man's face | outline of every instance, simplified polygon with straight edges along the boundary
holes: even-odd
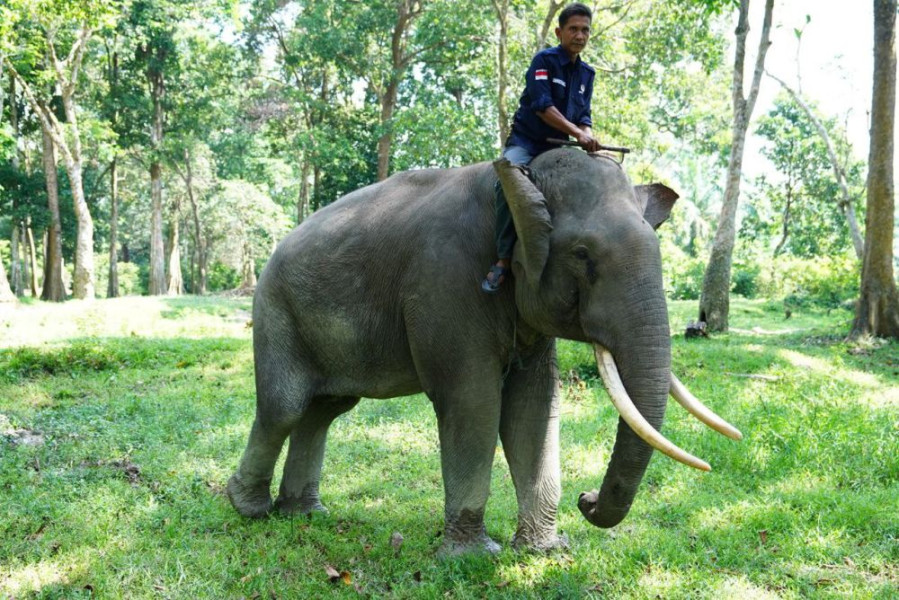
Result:
[[[573,15],[567,20],[564,26],[556,28],[555,32],[562,48],[573,58],[575,57],[585,48],[590,35],[591,21],[590,17],[579,15]]]

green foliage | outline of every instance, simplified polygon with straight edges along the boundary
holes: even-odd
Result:
[[[777,257],[760,266],[755,281],[759,295],[766,298],[785,301],[795,305],[813,305],[827,307],[837,307],[858,297],[858,280],[859,266],[855,257],[845,254],[832,257],[820,257],[809,259],[787,256]]]
[[[677,246],[669,239],[663,238],[662,243],[663,267],[663,278],[667,298],[674,300],[697,300],[701,293],[703,277],[706,263],[705,259],[699,256],[690,256]]]
[[[850,246],[849,232],[845,217],[838,206],[841,195],[824,142],[802,109],[786,96],[781,94],[770,112],[759,120],[757,133],[769,142],[761,151],[777,169],[779,176],[760,178],[756,183],[757,191],[753,198],[752,209],[741,226],[740,237],[760,244],[773,246],[775,250],[806,258],[838,254]],[[857,204],[863,193],[863,163],[847,159],[848,165],[844,168],[853,201]],[[833,119],[821,119],[833,139],[839,142],[846,137]],[[843,140],[838,150],[842,156],[851,156],[851,149]],[[783,228],[786,221],[786,236]]]
[[[146,288],[141,286],[140,273],[139,266],[131,262],[123,262],[119,261],[117,264],[117,270],[119,286],[119,296],[139,295],[146,292]],[[108,285],[109,269],[109,255],[106,253],[95,253],[94,257],[97,281],[96,286],[98,297],[106,297]]]
[[[244,327],[250,300],[215,298],[128,298],[50,307],[40,304],[18,308],[14,321],[0,313],[1,344],[48,335],[53,347],[29,345],[0,353],[0,374],[15,355],[30,374],[0,379],[0,595],[15,597],[170,597],[189,598],[261,597],[532,598],[797,598],[814,597],[891,598],[898,582],[897,511],[890,510],[899,491],[899,441],[895,434],[897,344],[850,345],[842,340],[848,311],[797,310],[789,323],[762,302],[733,301],[731,325],[742,332],[696,341],[673,338],[673,370],[699,398],[742,430],[746,438],[739,444],[711,432],[672,403],[666,416],[665,435],[712,462],[715,471],[700,475],[659,456],[653,459],[629,517],[616,529],[601,531],[584,522],[575,505],[580,491],[597,487],[610,454],[618,419],[598,381],[589,346],[560,342],[562,497],[558,522],[571,541],[571,550],[548,556],[514,551],[507,545],[516,528],[515,494],[501,448],[497,447],[486,530],[505,547],[499,554],[438,562],[443,497],[434,409],[424,396],[387,400],[365,400],[331,427],[321,489],[331,515],[247,520],[235,514],[222,491],[245,446],[254,411],[250,330]],[[678,330],[696,312],[693,301],[669,304],[672,327]],[[326,565],[347,572],[351,584],[329,581]],[[389,543],[395,531],[406,538],[397,550]],[[101,371],[88,365],[102,356]]]
[[[235,267],[229,266],[217,261],[210,265],[208,276],[208,287],[209,291],[219,291],[235,289],[239,287],[241,282],[241,276],[239,270]]]

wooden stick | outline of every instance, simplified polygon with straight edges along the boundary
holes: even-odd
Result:
[[[546,138],[547,143],[565,146],[579,146],[578,142],[574,141],[555,138]],[[611,146],[599,145],[600,150],[615,152],[626,154],[631,152],[631,149],[624,147]]]

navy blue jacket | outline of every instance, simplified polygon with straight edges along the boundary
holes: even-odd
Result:
[[[574,63],[559,45],[537,53],[526,74],[526,86],[520,98],[519,106],[515,114],[511,132],[506,144],[521,146],[535,156],[554,147],[544,141],[548,138],[568,139],[568,135],[547,125],[537,114],[554,105],[572,124],[592,126],[591,113],[591,100],[595,71],[578,56]]]

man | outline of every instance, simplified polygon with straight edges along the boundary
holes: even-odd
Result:
[[[547,139],[573,137],[584,150],[591,152],[599,150],[601,146],[591,133],[591,100],[595,71],[580,58],[590,36],[592,11],[582,3],[571,3],[560,12],[555,33],[559,41],[558,46],[541,51],[534,57],[526,75],[526,83],[503,154],[512,164],[527,165],[538,155],[554,147]],[[491,268],[481,287],[486,293],[497,293],[510,272],[512,249],[517,238],[511,216],[501,186],[497,182],[496,193],[496,240],[498,260]]]

